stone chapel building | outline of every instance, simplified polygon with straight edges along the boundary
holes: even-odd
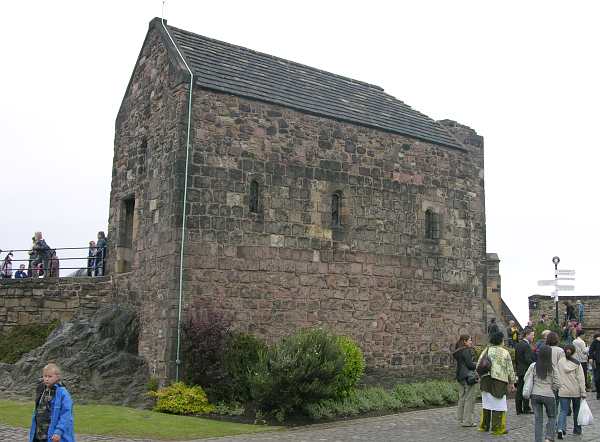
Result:
[[[471,129],[450,120],[434,121],[373,85],[178,29],[155,18],[151,23],[117,116],[108,232],[112,240],[109,268],[113,273],[129,273],[128,283],[137,290],[141,301],[140,353],[146,357],[152,371],[162,378],[172,377],[175,368],[180,278],[180,256],[183,240],[182,316],[192,302],[228,314],[237,328],[268,338],[271,342],[301,327],[323,326],[356,339],[364,350],[369,367],[405,376],[446,372],[453,367],[451,348],[462,331],[481,337],[485,323],[483,302],[486,270],[483,139]],[[189,148],[186,162],[190,75],[177,50],[193,72]],[[183,216],[186,224],[182,238]]]

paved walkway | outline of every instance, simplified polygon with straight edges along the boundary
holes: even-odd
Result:
[[[355,441],[384,442],[393,441],[416,442],[450,441],[463,442],[498,441],[498,442],[533,441],[533,415],[525,415],[515,416],[514,411],[514,402],[512,402],[508,420],[509,434],[502,437],[488,435],[478,432],[476,428],[461,428],[455,422],[455,407],[442,408],[404,413],[374,418],[357,419],[348,421],[302,427],[290,430],[269,432],[254,435],[219,438],[202,439],[202,442],[259,442],[264,441],[311,442],[342,442]],[[600,442],[600,400],[591,399],[589,403],[593,413],[596,417],[594,424],[583,429],[583,436],[572,436],[572,422],[569,417],[568,435],[565,439],[574,442]],[[0,442],[22,442],[27,440],[27,430],[0,425]],[[157,442],[149,439],[138,440],[85,435],[77,438],[77,442]]]

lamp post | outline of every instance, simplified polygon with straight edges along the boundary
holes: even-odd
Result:
[[[559,311],[558,304],[559,300],[558,293],[558,264],[560,263],[560,259],[558,256],[554,256],[552,259],[555,269],[555,288],[554,292],[555,308],[555,317],[556,325],[559,326]]]

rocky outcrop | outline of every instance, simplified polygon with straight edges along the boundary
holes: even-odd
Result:
[[[80,318],[61,324],[48,338],[45,344],[25,355],[16,364],[0,364],[0,393],[8,395],[31,396],[41,375],[42,367],[50,361],[57,363],[62,369],[64,383],[71,392],[75,400],[92,400],[96,402],[130,405],[139,405],[147,402],[146,393],[148,377],[148,369],[144,359],[137,354],[139,325],[136,313],[132,308],[120,305],[113,305],[100,308],[92,318]]]

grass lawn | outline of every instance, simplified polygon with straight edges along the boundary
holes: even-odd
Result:
[[[172,440],[181,440],[208,437],[214,437],[266,431],[275,429],[276,427],[249,425],[200,418],[171,415],[144,410],[140,410],[126,407],[105,405],[74,405],[75,430],[77,433]],[[0,400],[0,423],[18,427],[30,427],[33,406],[32,402],[21,402],[9,400]]]

